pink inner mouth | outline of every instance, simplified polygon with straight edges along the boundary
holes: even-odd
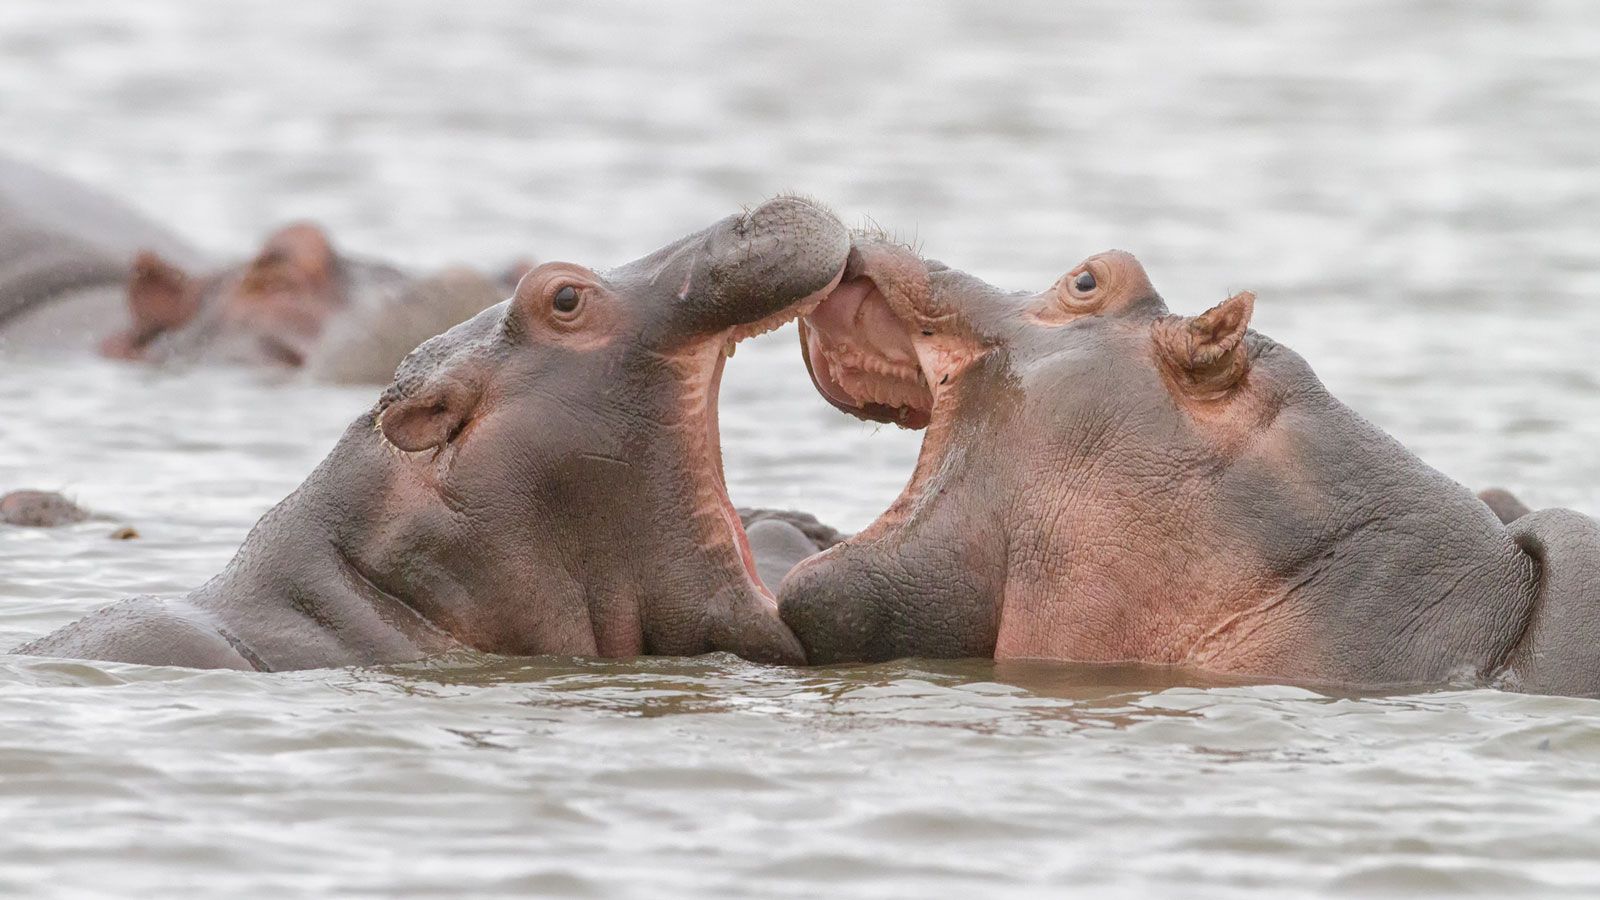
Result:
[[[708,446],[714,455],[713,476],[711,485],[717,506],[717,511],[724,524],[749,580],[763,596],[775,603],[772,593],[760,578],[749,542],[741,520],[727,490],[720,444],[720,432],[717,400],[727,356],[719,352],[708,390],[709,400],[706,411],[708,426]]]
[[[901,523],[918,504],[952,444],[952,414],[933,415],[942,403],[947,410],[965,372],[988,352],[985,345],[955,312],[938,312],[927,264],[909,249],[868,243],[853,250],[844,281],[801,321],[802,354],[818,390],[831,404],[858,418],[926,430],[914,470],[902,493],[871,525],[838,547],[872,540]],[[829,549],[799,565],[815,565],[835,551]]]
[[[914,327],[897,315],[876,283],[863,275],[845,281],[803,319],[804,353],[817,388],[833,405],[860,418],[889,422],[915,429],[928,425],[934,398],[910,331]]]
[[[706,427],[704,452],[712,461],[708,486],[715,517],[721,524],[715,531],[729,541],[755,590],[775,607],[776,601],[770,588],[760,578],[744,527],[727,490],[720,440],[718,401],[721,381],[727,358],[732,355],[733,346],[746,338],[767,332],[811,313],[835,291],[843,274],[843,267],[829,284],[779,313],[756,322],[731,329],[715,341],[714,350],[716,356],[707,380],[701,412]]]

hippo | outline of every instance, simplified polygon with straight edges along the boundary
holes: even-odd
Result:
[[[0,524],[37,528],[59,527],[88,521],[93,517],[92,513],[58,492],[29,489],[19,489],[0,495]]]
[[[350,257],[337,250],[325,230],[309,222],[292,223],[270,234],[256,256],[243,263],[215,268],[186,243],[108,197],[25,164],[0,159],[0,350],[58,351],[63,348],[91,349],[111,358],[159,363],[228,363],[304,370],[319,380],[380,384],[387,381],[404,355],[420,343],[504,299],[528,266],[519,262],[498,278],[457,267],[425,276],[410,275],[392,264]]]
[[[750,544],[757,573],[763,583],[770,588],[777,587],[791,570],[803,560],[840,543],[847,535],[819,521],[814,515],[796,510],[777,510],[754,508],[738,508],[738,513]]]
[[[307,371],[318,379],[349,383],[386,382],[406,353],[422,342],[504,299],[514,286],[459,266],[418,278],[388,263],[347,256],[337,250],[325,230],[310,222],[297,222],[273,232],[251,261],[195,274],[149,250],[136,255],[127,283],[127,325],[99,343],[100,353],[113,358],[172,364],[223,363]]]
[[[1493,511],[1503,524],[1509,524],[1532,512],[1532,508],[1513,493],[1505,488],[1493,487],[1479,492],[1478,497]]]
[[[885,241],[859,240],[839,287],[801,321],[803,356],[821,395],[854,416],[927,428],[909,485],[865,531],[795,566],[779,589],[781,614],[814,663],[967,656],[1156,664],[1298,684],[1376,687],[1473,683],[1537,693],[1600,695],[1600,522],[1570,510],[1495,510],[1332,397],[1300,355],[1249,328],[1255,297],[1239,292],[1199,316],[1171,315],[1136,258],[1119,251],[1092,256],[1040,293],[1008,293]]]
[[[29,347],[58,347],[67,342],[89,347],[116,331],[126,299],[129,264],[143,248],[184,264],[195,265],[204,258],[192,246],[145,217],[95,190],[21,162],[0,157],[0,351]]]
[[[39,528],[60,528],[88,522],[119,522],[116,518],[85,508],[59,492],[33,489],[19,489],[0,495],[0,526],[11,526],[30,529]],[[138,530],[131,525],[117,524],[109,533],[110,538],[116,540],[132,540],[140,537]],[[819,550],[825,545],[818,544]]]
[[[838,282],[850,248],[850,233],[825,209],[805,199],[781,196],[607,272],[565,262],[543,263],[522,278],[513,296],[411,351],[373,407],[357,418],[306,482],[260,520],[222,573],[181,599],[134,598],[113,605],[17,649],[24,654],[194,667],[267,671],[408,662],[459,647],[506,655],[691,655],[720,650],[772,664],[803,662],[801,647],[781,621],[721,472],[717,401],[724,362],[738,341],[785,323],[821,300]],[[805,518],[774,514],[777,539],[804,532]]]

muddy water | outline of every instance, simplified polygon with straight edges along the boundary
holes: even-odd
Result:
[[[0,6],[0,144],[6,152],[53,166],[130,198],[218,254],[239,253],[275,222],[314,216],[350,249],[420,264],[498,263],[523,254],[610,264],[778,190],[807,190],[1010,287],[1040,287],[1087,253],[1115,245],[1137,251],[1174,307],[1191,313],[1243,286],[1258,291],[1258,327],[1301,351],[1345,400],[1464,483],[1512,485],[1534,501],[1600,512],[1600,177],[1600,12],[1590,4],[1309,3],[1029,4],[611,5],[425,2],[76,4],[11,0]],[[15,895],[369,895],[1056,896],[1069,886],[1111,896],[1465,893],[1592,896],[1600,885],[1600,703],[1463,689],[1400,697],[1333,696],[1285,686],[1188,683],[1159,672],[963,662],[802,671],[762,669],[724,658],[630,662],[454,658],[411,668],[252,676],[0,657],[0,893]],[[142,540],[113,542],[106,521],[54,533],[0,530],[0,645],[11,646],[122,595],[183,592],[219,569],[260,513],[295,486],[376,391],[325,388],[238,372],[142,372],[76,358],[0,358],[0,484],[57,487],[139,529]],[[916,437],[845,420],[814,398],[787,330],[743,349],[730,366],[721,415],[731,484],[739,502],[803,506],[857,528],[887,503],[909,470]]]

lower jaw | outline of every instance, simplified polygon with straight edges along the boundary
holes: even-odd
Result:
[[[700,416],[702,424],[691,427],[690,437],[683,449],[687,459],[704,459],[704,465],[687,467],[694,498],[696,542],[713,558],[729,552],[741,571],[735,578],[741,576],[751,593],[776,609],[776,598],[759,576],[746,531],[727,490],[721,445],[719,414],[720,387],[727,360],[732,356],[735,345],[748,337],[779,327],[813,309],[833,286],[826,289],[781,314],[751,325],[737,327],[707,340],[682,359],[686,367],[685,380],[690,384],[704,384],[699,398],[692,391],[688,399],[692,414]]]
[[[727,359],[733,356],[736,345],[747,339],[773,330],[813,312],[838,285],[845,271],[843,266],[829,283],[787,309],[751,323],[734,327],[709,342],[716,354],[704,393],[705,455],[711,462],[709,473],[702,475],[702,491],[709,490],[720,526],[710,542],[719,543],[726,538],[743,569],[743,576],[755,594],[775,609],[776,601],[772,592],[759,577],[752,550],[740,518],[727,490],[721,447],[719,420],[720,385]]]
[[[931,395],[925,376],[918,370],[920,380],[914,383],[908,377],[895,379],[903,384],[903,389],[894,393],[926,393],[929,403],[916,405],[889,401],[859,400],[834,377],[834,364],[825,346],[826,339],[802,319],[800,326],[803,350],[802,355],[815,387],[822,396],[838,409],[863,420],[893,424],[916,431],[927,426],[931,412]],[[862,375],[864,378],[889,376]]]

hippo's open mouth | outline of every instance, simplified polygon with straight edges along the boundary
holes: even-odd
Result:
[[[898,500],[858,538],[891,526],[920,495],[929,475],[949,445],[947,415],[936,415],[936,409],[946,406],[963,372],[985,352],[960,317],[938,308],[928,274],[943,266],[925,261],[908,248],[869,238],[855,243],[838,287],[800,321],[802,354],[817,389],[832,405],[858,418],[927,431],[914,473]]]
[[[708,482],[711,513],[724,524],[723,532],[734,548],[752,583],[760,593],[775,604],[773,592],[777,585],[767,586],[760,577],[744,526],[728,492],[722,456],[718,407],[721,382],[727,359],[733,356],[738,343],[771,331],[811,314],[837,290],[845,273],[842,269],[824,288],[802,298],[789,307],[755,322],[736,326],[723,331],[711,344],[716,350],[702,399],[691,396],[690,406],[705,422],[705,458],[711,460]]]
[[[907,248],[879,242],[858,242],[851,252],[840,285],[800,321],[803,357],[818,391],[836,407],[858,418],[918,429],[929,426],[934,407],[963,369],[979,354],[974,342],[951,317],[937,314],[932,303],[927,264]]]
[[[927,426],[933,400],[926,374],[921,366],[906,324],[891,308],[885,295],[870,276],[858,275],[846,280],[800,324],[806,364],[820,393],[834,406],[863,419],[887,422],[914,429]]]

